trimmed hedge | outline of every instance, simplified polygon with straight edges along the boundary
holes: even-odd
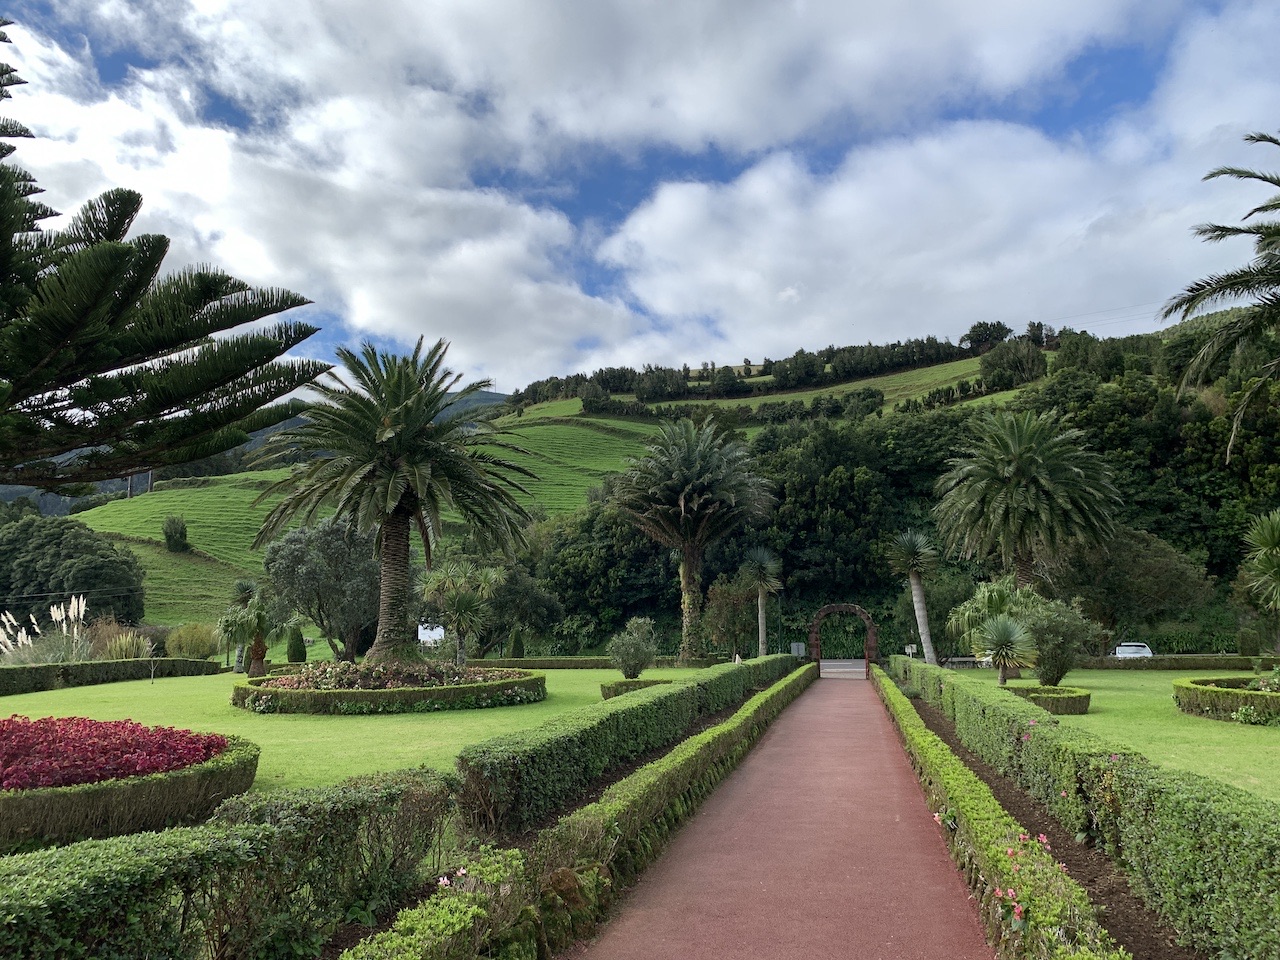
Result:
[[[1227,721],[1237,720],[1232,714],[1246,707],[1250,708],[1257,724],[1280,724],[1280,693],[1243,689],[1255,678],[1241,677],[1181,679],[1173,680],[1173,696],[1180,710],[1189,714]]]
[[[609,656],[573,656],[571,657],[547,657],[499,658],[471,661],[471,665],[487,667],[543,670],[554,669],[618,669]],[[658,656],[653,665],[658,668],[688,667],[703,668],[715,665],[725,661],[708,658],[691,659],[683,662],[673,656]]]
[[[1033,958],[1037,960],[1064,960],[1068,958],[1128,958],[1099,924],[1086,892],[1063,872],[1050,853],[1004,810],[987,786],[935,735],[929,731],[911,704],[879,667],[873,667],[872,680],[898,730],[925,791],[928,804],[943,828],[952,857],[961,868],[977,898],[987,937],[1001,958]]]
[[[118,836],[203,821],[227,798],[246,792],[252,786],[259,759],[259,746],[249,741],[228,735],[228,748],[211,759],[174,771],[69,786],[0,791],[0,853],[86,839]]]
[[[890,672],[914,687],[955,721],[957,735],[975,754],[1013,778],[1046,805],[1063,826],[1089,836],[1128,873],[1134,889],[1194,946],[1244,960],[1275,960],[1280,951],[1280,817],[1280,804],[1198,775],[1163,769],[1133,750],[1068,726],[1031,704],[1007,696],[986,682],[900,657],[890,657]]]
[[[1089,691],[1081,688],[1061,686],[1010,686],[1005,687],[1008,691],[1029,701],[1055,715],[1082,715],[1087,713],[1090,705],[1091,695]]]
[[[648,679],[639,678],[630,680],[625,679],[608,683],[604,683],[600,685],[602,699],[607,700],[637,690],[649,687],[674,682],[668,679]]]
[[[0,666],[0,696],[44,691],[58,688],[94,685],[121,681],[217,674],[221,668],[215,661],[168,658],[98,661],[12,666]]]
[[[1111,657],[1081,657],[1077,664],[1078,669],[1164,670],[1252,670],[1259,662],[1262,669],[1271,669],[1280,664],[1280,658],[1272,656],[1262,657],[1253,657],[1230,655],[1187,654],[1121,658]]]
[[[737,764],[777,715],[817,678],[817,665],[806,665],[747,701],[730,719],[679,744],[670,753],[607,789],[599,801],[573,812],[539,834],[528,862],[518,851],[486,851],[466,866],[466,881],[460,883],[458,870],[449,876],[450,884],[420,906],[402,911],[390,930],[368,939],[344,953],[341,960],[468,960],[480,954],[510,960],[534,960],[567,947],[573,940],[589,936],[611,904],[615,882],[629,882],[659,854],[668,836]]]
[[[269,677],[249,679],[246,683],[233,687],[231,704],[260,713],[297,713],[354,715],[414,713],[461,709],[478,709],[539,702],[546,698],[545,674],[529,673],[523,677],[474,683],[431,687],[409,687],[378,690],[304,690],[261,687]]]
[[[753,691],[770,685],[792,669],[797,661],[789,655],[777,655],[745,662],[711,667],[690,678],[650,688],[561,715],[533,729],[504,735],[462,748],[456,764],[462,779],[460,807],[468,822],[476,829],[499,834],[521,833],[584,796],[606,773],[649,751],[677,742],[697,719],[743,702]]]
[[[204,960],[211,956],[257,960],[317,953],[341,921],[368,917],[414,886],[424,860],[432,871],[450,801],[451,779],[425,769],[362,779],[319,790],[283,791],[229,801],[208,825],[88,842],[0,859],[0,956],[39,960],[164,957],[168,960]]]

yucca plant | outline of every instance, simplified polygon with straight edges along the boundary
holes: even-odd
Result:
[[[914,611],[925,660],[929,664],[937,664],[937,658],[931,635],[923,586],[923,576],[935,570],[939,561],[939,553],[932,539],[924,532],[912,528],[896,535],[889,544],[887,558],[891,567],[896,574],[906,577],[911,591]]]
[[[973,633],[973,653],[979,660],[987,660],[998,669],[998,681],[1000,685],[1006,685],[1009,669],[1034,666],[1037,652],[1032,636],[1024,625],[1006,614],[998,614],[982,622]]]
[[[781,572],[781,561],[773,552],[763,547],[753,547],[746,552],[743,562],[739,569],[738,576],[744,585],[757,593],[758,657],[764,657],[768,654],[766,620],[766,597],[782,589]]]

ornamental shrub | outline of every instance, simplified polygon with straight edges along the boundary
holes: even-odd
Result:
[[[108,640],[101,658],[108,660],[119,660],[140,659],[148,657],[151,651],[148,642],[136,632],[130,631],[118,635]]]
[[[625,679],[633,680],[639,677],[642,671],[652,665],[657,653],[654,620],[646,617],[633,617],[622,630],[609,641],[607,649],[613,665],[621,671]]]
[[[288,637],[286,658],[289,663],[305,663],[307,659],[307,651],[304,637],[300,629],[295,629],[290,632]]]
[[[169,657],[202,660],[215,656],[219,651],[219,642],[213,626],[209,624],[192,622],[183,624],[171,631],[166,640],[166,649]]]
[[[191,551],[191,546],[188,540],[188,532],[184,517],[170,515],[164,520],[162,529],[167,551],[178,553]]]

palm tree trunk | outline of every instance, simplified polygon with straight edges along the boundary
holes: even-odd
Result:
[[[920,573],[914,570],[909,572],[909,579],[915,616],[926,663],[936,665],[938,661],[932,641],[928,619],[922,579]]]
[[[758,590],[757,604],[758,622],[758,656],[764,658],[767,654],[766,611],[766,590],[761,586]]]
[[[1015,558],[1015,586],[1019,589],[1031,586],[1033,577],[1033,558],[1029,552],[1020,552]]]
[[[380,564],[379,620],[375,641],[366,658],[370,662],[413,659],[416,653],[417,637],[410,620],[411,595],[410,582],[410,512],[397,507],[383,522]]]
[[[680,661],[687,661],[696,656],[698,641],[697,635],[700,616],[701,600],[700,577],[700,558],[690,551],[684,551],[681,558],[680,573],[682,600],[682,638],[680,654]]]
[[[256,633],[249,648],[250,665],[246,675],[251,678],[262,677],[266,675],[265,658],[267,651],[267,646],[261,633]]]

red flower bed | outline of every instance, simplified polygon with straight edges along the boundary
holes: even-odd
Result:
[[[131,721],[98,721],[82,718],[48,718],[37,720],[15,715],[0,722],[0,788],[15,790],[83,784],[175,770],[208,760],[227,748],[226,737],[163,727],[150,728]]]

